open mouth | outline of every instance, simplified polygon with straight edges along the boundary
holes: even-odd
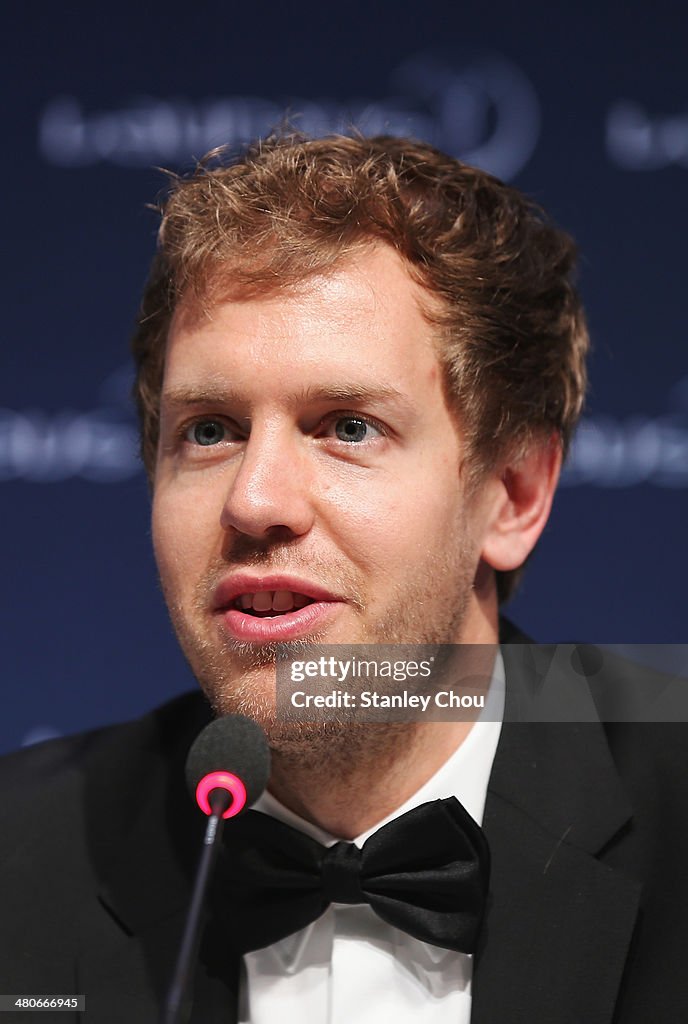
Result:
[[[263,618],[275,618],[314,603],[315,599],[304,594],[286,590],[266,591],[251,593],[244,593],[237,596],[230,606],[254,617]]]
[[[345,604],[342,599],[318,584],[278,575],[254,578],[249,574],[237,574],[219,583],[214,595],[214,613],[219,614],[220,628],[236,640],[256,644],[284,642],[313,635],[328,629]]]

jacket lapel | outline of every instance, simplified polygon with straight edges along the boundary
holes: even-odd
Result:
[[[509,1024],[610,1023],[613,1014],[639,904],[640,884],[606,866],[597,856],[629,819],[631,813],[585,681],[570,671],[570,646],[548,651],[526,644],[503,647],[507,678],[507,710],[489,786],[484,821],[493,861],[489,903],[474,970],[472,1024],[488,1024],[509,1020]],[[551,722],[548,688],[556,692],[561,687],[575,687],[576,722]],[[533,721],[539,705],[541,721]]]

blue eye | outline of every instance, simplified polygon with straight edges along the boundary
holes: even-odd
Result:
[[[357,417],[348,416],[339,418],[335,424],[335,432],[338,439],[347,442],[359,442],[363,441],[368,437],[371,430],[376,433],[378,433],[374,427],[365,420]]]
[[[187,432],[187,440],[191,441],[201,446],[210,446],[218,444],[225,440],[226,430],[223,424],[217,421],[211,420],[203,420],[195,423],[190,426]]]

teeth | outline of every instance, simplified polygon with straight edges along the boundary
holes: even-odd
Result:
[[[263,591],[253,595],[253,610],[258,611],[268,611],[272,609],[273,605],[273,592]]]
[[[305,595],[284,590],[276,591],[260,591],[253,594],[249,593],[241,594],[238,599],[238,605],[243,611],[269,612],[284,613],[295,609],[299,609],[312,602],[312,598]]]
[[[272,609],[279,612],[285,612],[291,610],[294,606],[294,597],[291,591],[275,591],[275,592],[272,598]]]

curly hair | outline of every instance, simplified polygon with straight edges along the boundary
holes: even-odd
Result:
[[[472,480],[505,457],[518,457],[534,439],[558,436],[565,454],[584,401],[588,336],[582,307],[573,280],[576,252],[572,239],[552,224],[542,209],[518,190],[421,142],[385,136],[371,138],[340,136],[315,139],[285,133],[255,144],[233,159],[223,149],[212,151],[188,176],[172,177],[169,191],[159,205],[161,216],[158,247],[145,290],[133,346],[137,372],[135,394],[141,422],[142,454],[149,476],[153,476],[166,340],[172,316],[182,300],[203,308],[235,294],[274,292],[333,267],[375,241],[390,245],[403,259],[411,276],[439,301],[429,302],[423,313],[435,325],[447,399],[464,432]],[[519,570],[497,574],[500,600],[510,596]]]

